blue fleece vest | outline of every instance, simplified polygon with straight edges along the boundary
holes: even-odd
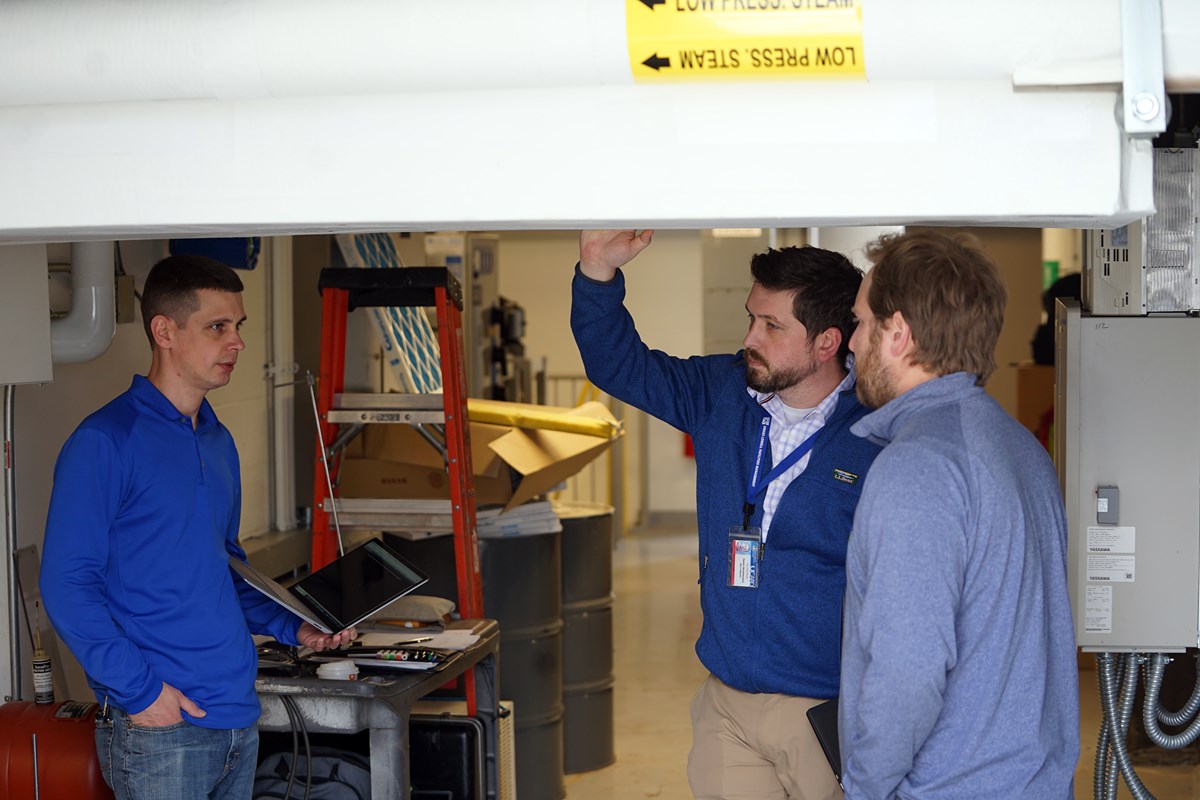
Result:
[[[624,305],[624,275],[605,285],[577,273],[573,285],[572,327],[589,378],[601,389],[693,436],[696,452],[701,602],[705,620],[695,649],[703,665],[724,683],[739,690],[819,698],[835,697],[838,689],[841,611],[848,537],[862,484],[879,447],[850,433],[850,426],[866,413],[851,390],[841,393],[834,412],[817,438],[806,470],[787,487],[771,522],[757,589],[729,587],[730,526],[741,525],[745,488],[756,457],[762,410],[747,391],[742,354],[678,359],[644,346]],[[750,525],[760,525],[762,511],[759,503]],[[768,449],[762,471],[771,467]]]

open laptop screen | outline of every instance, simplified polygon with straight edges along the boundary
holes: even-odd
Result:
[[[370,540],[365,544],[301,580],[291,587],[291,591],[324,620],[331,631],[339,631],[356,624],[401,596],[407,594],[427,582],[428,578],[380,540]]]

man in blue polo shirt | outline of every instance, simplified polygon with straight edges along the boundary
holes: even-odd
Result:
[[[57,462],[47,524],[40,587],[54,627],[83,666],[102,709],[95,738],[104,777],[119,798],[250,798],[256,760],[260,709],[253,685],[258,663],[251,633],[268,633],[283,642],[323,649],[347,643],[354,631],[326,636],[231,575],[228,558],[246,559],[237,539],[241,507],[240,469],[234,441],[205,398],[208,392],[228,383],[244,343],[238,331],[245,319],[241,280],[228,266],[209,259],[179,255],[157,263],[146,279],[140,306],[153,357],[147,376],[135,376],[129,390],[84,420],[64,445]]]
[[[831,800],[842,795],[805,715],[806,709],[838,694],[839,634],[847,541],[860,488],[879,447],[850,434],[850,426],[866,412],[855,397],[855,377],[847,362],[852,303],[863,276],[843,255],[812,247],[776,249],[754,256],[750,267],[755,280],[746,304],[749,326],[741,353],[679,359],[646,347],[624,305],[624,266],[651,242],[652,231],[584,231],[573,285],[572,328],[589,378],[601,389],[685,432],[693,438],[696,453],[702,630],[695,650],[710,674],[692,702],[693,745],[688,762],[689,781],[696,798],[789,798]]]

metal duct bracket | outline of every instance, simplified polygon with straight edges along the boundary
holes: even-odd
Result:
[[[1118,117],[1127,135],[1136,138],[1152,138],[1165,131],[1169,114],[1164,81],[1163,20],[1161,0],[1121,0],[1122,62],[1123,91],[1118,99]]]

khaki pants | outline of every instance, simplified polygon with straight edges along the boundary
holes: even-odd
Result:
[[[700,687],[691,704],[693,744],[688,761],[688,778],[696,800],[783,800],[841,800],[842,793],[806,716],[806,710],[824,701],[776,694],[751,694],[732,689],[710,675]]]

